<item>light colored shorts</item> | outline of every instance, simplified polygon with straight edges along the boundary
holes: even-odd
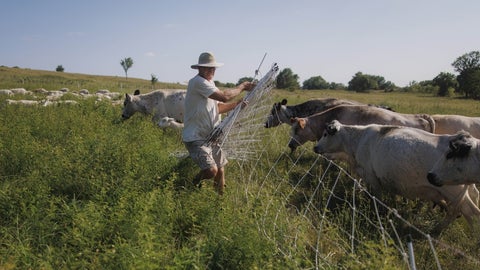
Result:
[[[225,155],[223,151],[218,144],[213,144],[211,147],[204,145],[204,141],[195,141],[191,142],[184,142],[185,145],[188,151],[190,156],[193,160],[200,168],[202,170],[208,169],[214,167],[221,168],[225,166],[228,162]]]

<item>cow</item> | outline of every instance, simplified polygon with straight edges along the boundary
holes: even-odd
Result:
[[[32,106],[39,105],[40,103],[39,101],[33,100],[16,100],[6,99],[5,102],[6,104],[11,105],[17,105]]]
[[[314,114],[318,113],[330,108],[340,105],[366,105],[356,101],[342,99],[330,98],[320,98],[318,99],[314,99],[295,105],[287,106],[287,99],[283,99],[281,102],[275,103],[273,105],[269,115],[267,116],[267,120],[264,125],[265,128],[269,128],[278,126],[284,123],[291,125],[290,119],[296,117],[307,117]],[[393,109],[387,106],[374,105],[368,104],[369,106],[373,106],[389,110]]]
[[[480,140],[474,137],[472,137],[470,133],[465,131],[460,131],[447,142],[443,148],[447,149],[441,156],[427,174],[427,178],[430,183],[436,186],[451,185],[480,183]]]
[[[345,124],[356,124],[360,125],[373,124],[385,124],[406,126],[418,128],[433,133],[435,130],[435,122],[428,114],[403,114],[372,106],[362,105],[341,105],[328,109],[323,112],[304,118],[292,118],[291,137],[288,145],[292,153],[299,146],[308,141],[316,141],[320,139],[323,134],[326,124],[333,120],[337,120]]]
[[[435,114],[431,115],[435,122],[436,127],[435,134],[454,134],[461,130],[468,131],[473,137],[480,138],[480,117],[471,117],[460,115],[443,115]]]
[[[472,226],[474,221],[478,222],[480,217],[480,210],[472,200],[469,194],[470,185],[459,185],[438,187],[430,184],[425,176],[434,163],[443,153],[442,146],[448,143],[455,136],[433,134],[426,131],[414,128],[401,126],[372,124],[363,126],[359,125],[345,125],[335,120],[328,124],[323,135],[314,148],[315,153],[328,154],[342,153],[349,156],[355,167],[355,173],[364,180],[371,189],[373,194],[380,195],[380,191],[403,196],[409,199],[420,199],[430,201],[445,206],[447,213],[444,219],[435,227],[434,232],[438,233],[454,221],[459,214],[463,215]]]
[[[289,106],[286,105],[288,101],[284,99],[280,102],[274,103],[271,110],[270,115],[267,116],[267,119],[264,125],[265,128],[270,128],[278,126],[284,123],[291,125],[290,119],[296,117],[305,117],[321,112],[325,110],[342,104],[359,105],[364,105],[364,104],[354,101],[332,98],[323,98],[319,99],[313,99],[300,104]]]
[[[0,89],[0,95],[13,96],[14,94],[11,90],[7,89]]]
[[[178,124],[182,123],[185,111],[184,104],[186,94],[186,90],[157,90],[144,94],[140,94],[138,90],[134,94],[136,95],[125,94],[124,107],[122,113],[122,119],[129,119],[134,113],[139,112],[144,114],[153,115],[153,120],[157,125],[161,125],[160,120],[165,117],[173,118],[176,122]]]
[[[10,89],[13,94],[23,95],[32,94],[32,92],[30,91],[25,90],[27,89],[21,88],[17,88],[13,89]]]

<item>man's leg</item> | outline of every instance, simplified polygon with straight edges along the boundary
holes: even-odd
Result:
[[[195,177],[193,181],[193,184],[196,186],[201,187],[201,180],[214,178],[216,176],[218,171],[217,167],[210,167],[212,168],[205,169],[200,171]]]
[[[217,174],[215,175],[214,182],[214,186],[217,191],[219,195],[223,195],[225,187],[225,176],[224,167],[220,167],[222,168],[218,168]]]

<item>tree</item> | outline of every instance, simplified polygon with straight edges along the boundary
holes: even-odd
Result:
[[[300,87],[298,80],[299,76],[296,74],[294,74],[290,68],[285,68],[277,75],[276,82],[276,87],[280,89],[287,89],[292,90],[299,89]]]
[[[394,89],[398,87],[393,83],[391,81],[387,81],[381,85],[380,88],[381,89],[385,91],[386,92],[390,92],[394,90],[396,90]]]
[[[214,82],[217,87],[231,88],[235,88],[236,85],[235,84],[230,82],[224,83],[221,82],[217,80],[214,81]]]
[[[57,72],[64,72],[64,67],[62,65],[58,65],[56,69]]]
[[[403,91],[408,92],[429,93],[433,93],[438,92],[438,87],[433,85],[433,84],[432,80],[423,80],[425,81],[416,82],[418,81],[413,81],[409,82],[408,86],[402,88]]]
[[[480,51],[473,51],[468,53],[467,53],[457,58],[452,64],[454,68],[458,73],[462,73],[463,71],[476,68],[480,68]]]
[[[464,93],[467,98],[480,99],[480,68],[469,68],[471,69],[463,70],[461,74],[457,76],[458,86],[459,92]]]
[[[368,75],[364,74],[361,73],[363,72],[357,72],[353,77],[348,83],[348,90],[350,90],[358,92],[366,92],[371,89],[377,89],[378,87],[378,83]]]
[[[304,81],[303,84],[302,88],[311,90],[312,89],[329,89],[330,85],[329,83],[320,76],[314,76],[316,77],[312,77]]]
[[[128,58],[122,59],[120,62],[120,63],[123,68],[125,72],[126,78],[127,81],[128,79],[128,78],[127,74],[128,70],[133,64],[133,60],[129,57]]]
[[[151,74],[151,79],[152,89],[154,89],[154,85],[158,82],[158,78],[155,74]]]
[[[456,59],[452,64],[454,68],[459,74],[457,77],[458,86],[457,91],[464,94],[468,98],[480,98],[480,88],[478,79],[480,67],[480,51],[472,51],[461,56]]]
[[[237,85],[239,85],[244,82],[251,82],[255,79],[252,77],[243,77],[239,79]]]
[[[432,81],[433,85],[438,87],[439,89],[437,93],[438,96],[447,96],[450,88],[455,88],[458,84],[455,75],[451,73],[445,72],[441,72],[440,74],[435,77]]]
[[[345,90],[348,88],[343,84],[341,83],[331,82],[329,86],[329,89],[338,90]]]
[[[384,77],[376,75],[363,74],[362,72],[357,72],[350,82],[348,84],[348,90],[359,92],[365,92],[369,90],[377,90],[392,91],[396,88],[395,84],[389,81],[386,81]]]

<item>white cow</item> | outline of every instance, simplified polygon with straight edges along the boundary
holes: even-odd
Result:
[[[470,133],[464,131],[460,131],[446,143],[445,141],[444,149],[449,148],[441,156],[430,171],[427,176],[430,183],[436,186],[480,183],[480,140],[471,136]]]
[[[454,135],[437,135],[419,129],[399,126],[389,126],[373,124],[364,126],[354,125],[344,125],[335,120],[328,125],[323,136],[314,148],[315,153],[330,154],[342,153],[348,155],[354,164],[356,174],[363,178],[367,184],[371,187],[374,194],[378,194],[382,191],[400,195],[412,199],[422,199],[446,206],[447,214],[444,220],[438,224],[434,231],[439,232],[455,220],[458,215],[462,214],[467,220],[471,224],[480,218],[480,210],[472,200],[469,194],[470,185],[459,185],[438,187],[430,184],[425,177],[428,171],[443,153],[442,146],[447,144]]]
[[[296,118],[292,119],[291,138],[288,145],[293,152],[299,146],[308,141],[316,141],[321,138],[326,124],[333,120],[338,120],[345,124],[356,124],[360,125],[371,124],[386,124],[407,126],[422,129],[433,133],[435,129],[435,122],[429,115],[423,114],[403,114],[372,106],[362,105],[340,105],[305,118]]]
[[[54,101],[46,100],[42,103],[39,103],[46,107],[49,106],[64,104],[69,105],[78,105],[79,103],[77,101],[73,100],[62,100]]]
[[[40,104],[40,102],[35,100],[15,100],[7,99],[5,100],[6,104],[11,105],[18,105],[31,106],[35,106]]]
[[[157,90],[144,94],[140,94],[138,90],[136,90],[135,95],[125,94],[124,107],[122,113],[122,117],[126,119],[130,118],[134,113],[139,112],[144,114],[153,115],[153,120],[157,125],[161,125],[160,120],[165,117],[174,118],[177,125],[184,121],[183,120],[185,108],[184,103],[186,94],[186,90]]]
[[[13,96],[14,94],[11,90],[7,89],[0,89],[0,95]]]
[[[30,94],[33,92],[29,91],[25,90],[27,89],[21,88],[14,88],[16,89],[11,89],[11,90],[13,94],[24,95]]]
[[[480,138],[480,117],[471,117],[460,115],[441,115],[437,114],[435,115],[431,115],[435,122],[436,127],[435,132],[437,134],[454,134],[462,130],[468,131],[471,135],[477,138]]]

